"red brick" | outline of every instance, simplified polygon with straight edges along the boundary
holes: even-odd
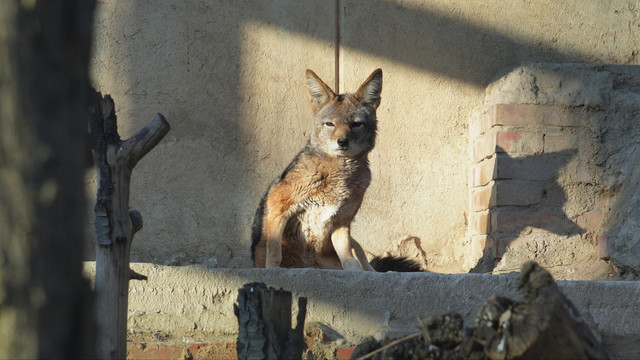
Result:
[[[493,188],[494,183],[492,182],[485,186],[472,189],[471,194],[471,211],[483,211],[495,206],[495,194]]]
[[[519,232],[523,229],[531,224],[532,218],[526,215],[520,214],[513,212],[508,212],[502,209],[491,213],[491,228],[493,232],[504,233],[510,233]]]
[[[493,239],[491,236],[487,235],[472,235],[470,236],[471,242],[471,246],[473,253],[481,253],[485,250],[490,248],[493,244]]]
[[[601,235],[597,238],[598,244],[598,254],[599,258],[605,260],[609,260],[610,256],[608,252],[607,242],[607,238],[605,235]]]
[[[155,344],[127,343],[127,359],[151,360],[154,359],[178,359],[182,358],[186,349],[184,346],[177,345]]]
[[[469,217],[469,231],[474,235],[485,235],[490,234],[490,218],[489,209],[484,211],[476,212],[470,212]]]
[[[505,242],[494,241],[493,243],[492,250],[492,254],[495,260],[496,259],[500,259],[505,255],[508,244],[503,243]]]
[[[495,123],[495,117],[497,105],[493,105],[481,113],[476,115],[470,119],[469,130],[469,135],[472,140],[474,140],[487,131],[492,128]]]
[[[543,195],[543,190],[541,182],[528,180],[497,180],[494,185],[495,199],[495,204],[498,206],[506,206],[511,205],[515,206],[532,205],[540,202]]]
[[[498,206],[517,206],[532,205],[538,203],[542,199],[543,193],[542,183],[538,181],[522,180],[498,180],[490,182],[484,186],[473,188],[471,191],[471,211],[476,212],[483,211]]]
[[[491,226],[492,236],[496,233],[506,233],[519,234],[522,230],[527,229],[537,232],[554,232],[566,227],[570,220],[561,212],[550,210],[547,212],[542,212],[529,208],[523,208],[508,206],[492,209],[491,214]]]
[[[355,349],[353,348],[337,348],[336,351],[335,356],[336,360],[347,360],[351,359]]]
[[[496,160],[496,155],[484,160],[477,164],[472,165],[470,172],[471,172],[470,179],[470,183],[472,187],[484,186],[496,178],[497,170],[495,166]]]
[[[543,134],[540,132],[532,133],[534,132],[510,131],[498,131],[496,134],[496,152],[503,152],[516,155],[523,154],[535,154],[542,153],[544,144],[543,139]]]
[[[476,163],[491,156],[495,153],[507,153],[515,155],[528,154],[535,154],[542,153],[544,144],[542,132],[505,131],[502,128],[498,127],[490,130],[477,138],[473,146],[473,162]]]
[[[145,360],[148,359],[184,359],[189,353],[194,360],[206,359],[227,360],[237,360],[236,344],[233,342],[194,344],[163,344],[165,343],[152,344],[127,342],[127,359]]]
[[[476,139],[473,144],[472,151],[472,162],[477,163],[495,153],[495,137],[494,130],[489,131]]]
[[[557,106],[543,105],[519,104],[501,104],[496,107],[495,122],[496,125],[514,126],[579,126],[581,122],[579,115],[569,109]]]
[[[491,251],[492,243],[492,238],[487,235],[469,235],[469,246],[467,249],[466,255],[471,259],[475,259],[477,260],[481,258],[489,251]]]
[[[496,236],[492,236],[492,252],[494,259],[498,259],[502,258],[508,249],[508,247],[513,238],[512,237]]]
[[[595,231],[599,229],[602,224],[604,220],[604,213],[598,209],[593,211],[586,212],[577,217],[577,225],[587,231]]]
[[[554,158],[554,155],[515,157],[511,157],[507,154],[497,154],[495,162],[496,173],[495,176],[496,179],[512,179],[535,180],[546,180],[554,178],[557,174],[559,170],[559,165],[564,163],[560,158]]]

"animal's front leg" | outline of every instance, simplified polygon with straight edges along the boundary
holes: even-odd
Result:
[[[265,202],[265,218],[263,235],[265,239],[266,254],[265,255],[265,268],[280,267],[282,259],[282,240],[283,232],[287,222],[290,218],[290,214],[291,204],[293,204],[290,187],[280,184],[273,188]]]
[[[369,271],[375,271],[375,270],[368,261],[363,249],[362,248],[356,240],[351,237],[350,236],[350,240],[353,248],[354,255],[359,261],[363,269]]]
[[[266,268],[279,267],[282,260],[282,235],[286,221],[282,215],[280,216],[276,216],[272,218],[267,218],[265,225],[266,241],[266,261],[265,266]]]
[[[354,244],[350,235],[350,229],[346,226],[335,229],[331,236],[331,240],[335,250],[340,260],[344,270],[373,270],[367,261],[363,251],[357,243]],[[359,260],[364,256],[364,264]],[[357,252],[361,252],[362,257],[358,255],[361,255]]]

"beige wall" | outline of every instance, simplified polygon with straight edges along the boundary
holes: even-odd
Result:
[[[482,104],[485,86],[510,68],[527,62],[598,62],[622,64],[640,64],[640,10],[635,1],[465,1],[395,1],[339,0],[337,25],[334,1],[273,1],[99,0],[92,72],[95,88],[114,97],[124,139],[148,123],[156,111],[165,114],[173,128],[164,140],[138,164],[133,175],[131,206],[142,212],[146,227],[135,237],[131,255],[134,260],[167,263],[201,262],[236,267],[249,266],[250,227],[255,209],[267,186],[304,144],[310,128],[310,114],[306,101],[304,70],[310,67],[329,84],[334,84],[337,59],[340,91],[353,91],[371,71],[379,66],[385,71],[377,147],[370,156],[374,178],[352,231],[367,250],[377,255],[406,234],[419,237],[433,271],[466,271],[461,244],[466,243],[468,196],[467,180],[469,165],[468,121],[474,109]],[[336,28],[339,32],[338,59],[336,55]]]

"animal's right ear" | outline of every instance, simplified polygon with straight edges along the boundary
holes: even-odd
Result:
[[[380,95],[382,88],[382,71],[379,67],[370,75],[356,92],[355,95],[356,99],[367,105],[371,106],[375,109],[377,109],[380,103],[381,98]]]
[[[332,100],[336,97],[336,95],[331,88],[327,85],[311,70],[307,69],[306,72],[306,76],[309,94],[309,99],[311,108],[314,114],[319,110],[327,103]]]

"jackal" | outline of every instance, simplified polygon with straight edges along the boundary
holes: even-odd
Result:
[[[329,269],[362,270],[374,271],[360,244],[350,235],[350,225],[360,206],[371,179],[367,154],[374,148],[377,126],[376,110],[381,102],[382,70],[377,68],[364,82],[355,93],[337,94],[311,70],[305,71],[313,120],[313,128],[308,142],[284,171],[270,186],[257,209],[252,230],[252,257],[255,267],[313,267]],[[379,262],[383,268],[375,270],[417,271],[420,267],[402,258],[388,259]]]

